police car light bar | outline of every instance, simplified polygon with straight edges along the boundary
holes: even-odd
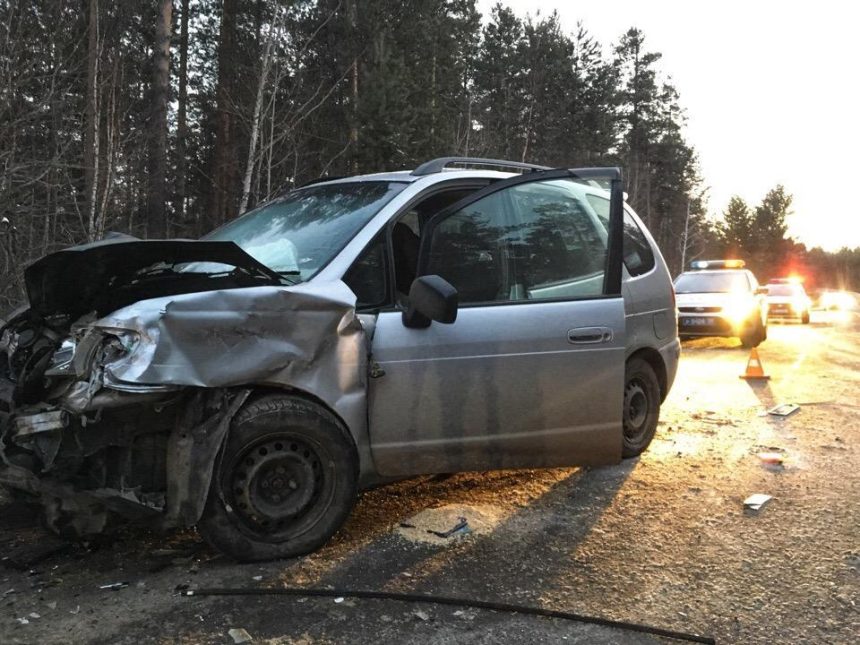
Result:
[[[699,260],[691,262],[691,269],[739,269],[745,267],[745,263],[743,260],[735,259],[731,259],[727,260]]]

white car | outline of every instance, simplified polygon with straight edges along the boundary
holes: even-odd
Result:
[[[693,270],[679,275],[674,282],[678,311],[678,328],[680,337],[719,336],[740,338],[744,347],[756,347],[767,338],[767,309],[764,296],[767,292],[766,287],[761,287],[752,272],[746,269],[743,260],[713,260],[692,262]]]
[[[802,284],[794,280],[788,279],[778,279],[770,281],[766,286],[768,292],[766,298],[768,306],[768,319],[782,318],[787,319],[799,319],[804,324],[808,324],[810,320],[811,301]]]

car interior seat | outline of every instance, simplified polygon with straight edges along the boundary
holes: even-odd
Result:
[[[392,239],[397,292],[408,294],[412,283],[416,276],[419,251],[419,237],[409,226],[402,222],[397,222],[392,229]]]

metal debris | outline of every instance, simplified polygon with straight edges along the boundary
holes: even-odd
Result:
[[[788,403],[784,403],[776,406],[769,410],[768,409],[768,414],[774,416],[782,417],[786,417],[791,415],[800,410],[800,406],[796,404]]]
[[[233,628],[228,631],[228,634],[236,645],[252,642],[254,640],[249,633],[243,628]]]
[[[427,529],[427,532],[435,535],[441,538],[448,538],[456,533],[465,529],[469,526],[466,518],[461,516],[458,521],[456,525],[450,529],[446,531],[438,531],[430,529]]]
[[[757,512],[759,510],[772,499],[772,496],[765,494],[758,493],[749,496],[744,502],[744,507]]]
[[[777,452],[761,452],[757,455],[763,465],[774,466],[779,466],[783,465],[783,455]]]
[[[125,582],[115,582],[117,583],[112,583],[100,586],[99,589],[104,590],[111,590],[115,591],[129,586],[129,583]]]

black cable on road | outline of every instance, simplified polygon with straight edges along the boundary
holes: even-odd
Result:
[[[708,637],[634,623],[536,607],[453,597],[408,593],[363,590],[273,587],[252,587],[250,588],[205,588],[183,591],[182,595],[187,597],[198,596],[254,596],[277,595],[304,597],[345,597],[363,599],[369,599],[456,606],[554,618],[638,632],[682,641],[715,645],[715,639]]]

